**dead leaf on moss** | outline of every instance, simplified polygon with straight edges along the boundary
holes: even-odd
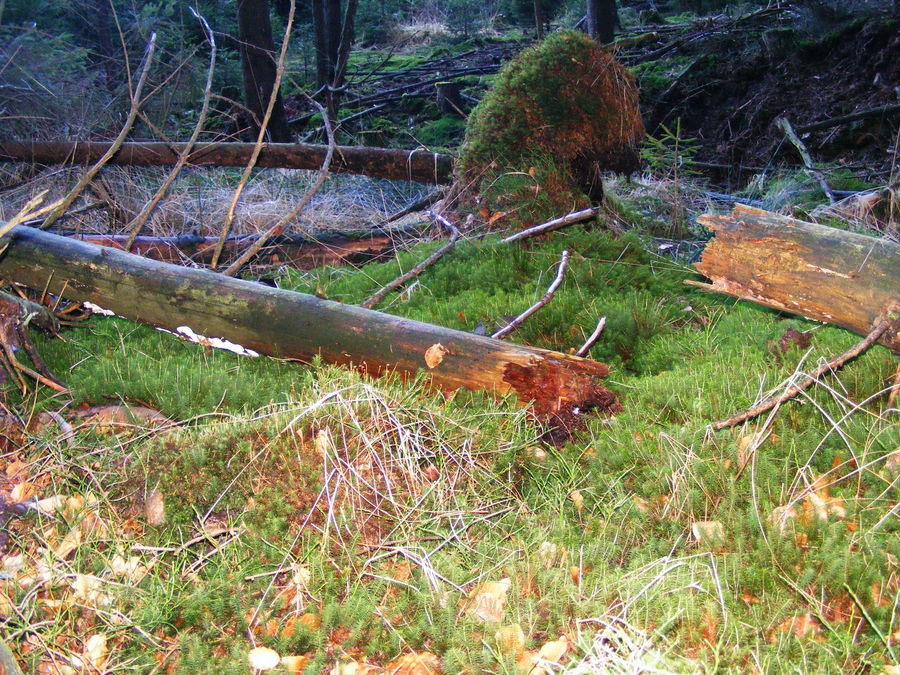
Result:
[[[805,639],[807,638],[818,639],[822,638],[822,628],[816,619],[811,614],[807,613],[806,614],[790,617],[777,626],[769,632],[769,641],[772,645],[777,642],[779,638],[779,634],[788,634],[799,639]]]
[[[537,555],[546,570],[555,567],[563,565],[566,561],[568,556],[568,551],[560,547],[556,544],[548,541],[543,541],[539,547]]]
[[[520,624],[516,623],[508,626],[504,626],[498,629],[494,635],[498,651],[505,656],[511,656],[518,660],[524,655],[525,649],[525,636]]]
[[[386,668],[386,672],[392,675],[436,675],[442,672],[439,657],[434,654],[427,652],[413,653],[404,655],[391,663]]]
[[[38,487],[34,484],[28,481],[21,481],[12,488],[10,495],[10,501],[13,503],[19,503],[31,498],[38,493]]]
[[[718,521],[697,521],[691,524],[691,532],[695,542],[707,548],[717,548],[722,546],[725,541],[725,530],[723,524]]]
[[[445,354],[449,353],[449,350],[439,343],[436,343],[429,347],[426,351],[424,356],[426,364],[429,369],[433,369],[442,363]]]
[[[281,658],[279,654],[270,648],[264,647],[257,647],[250,650],[248,654],[248,660],[251,668],[261,671],[267,671],[276,668],[281,662]]]
[[[154,488],[147,495],[144,506],[144,511],[145,517],[149,525],[156,527],[160,526],[166,522],[166,514],[163,494],[158,488]]]
[[[562,661],[569,648],[569,642],[565,635],[561,635],[558,640],[548,642],[542,646],[540,650],[527,652],[517,661],[518,670],[523,675],[548,675],[554,671],[554,666],[559,665]]]
[[[308,657],[300,655],[281,656],[281,666],[289,673],[302,673],[309,661]]]
[[[346,661],[336,664],[330,671],[330,675],[368,675],[379,672],[383,672],[381,668],[367,664],[354,661]]]
[[[485,582],[474,588],[466,598],[459,602],[459,613],[487,622],[501,622],[507,599],[507,593],[511,585],[511,581],[508,577],[498,582]]]
[[[73,666],[78,669],[85,671],[102,671],[108,657],[108,648],[106,635],[96,634],[86,640],[81,656],[77,656],[73,655],[70,659]]]
[[[580,517],[582,515],[584,508],[584,498],[582,493],[578,490],[573,490],[569,493],[568,497],[573,503],[578,514]]]
[[[104,581],[98,577],[92,575],[76,574],[74,579],[70,585],[75,599],[82,603],[91,607],[100,608],[109,606],[113,600],[112,596],[104,591]]]

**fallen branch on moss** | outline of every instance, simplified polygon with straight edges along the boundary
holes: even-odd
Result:
[[[79,302],[89,301],[126,318],[208,342],[227,341],[229,348],[307,361],[319,355],[325,362],[351,366],[373,374],[396,372],[410,377],[424,371],[433,385],[449,390],[460,388],[514,394],[523,402],[531,402],[535,417],[570,428],[580,423],[582,413],[592,410],[611,411],[619,409],[615,395],[600,385],[609,372],[607,365],[554,351],[501,342],[496,340],[224,276],[217,273],[165,264],[113,249],[98,247],[19,225],[7,236],[8,250],[0,260],[0,276]]]
[[[436,251],[419,264],[386,285],[361,303],[360,306],[366,309],[371,309],[381,301],[388,293],[420,275],[426,269],[450,251],[455,248],[459,235],[458,229],[444,217],[437,213],[433,213],[434,219],[450,232],[450,238],[447,244]]]
[[[804,380],[798,384],[791,386],[781,394],[766,400],[748,410],[712,424],[714,430],[729,428],[760,415],[779,406],[809,388],[828,372],[834,372],[850,360],[858,356],[871,346],[884,334],[890,329],[897,331],[900,327],[900,319],[888,317],[883,320],[861,341],[852,348],[820,365],[816,370],[809,374],[804,374]]]
[[[491,337],[493,339],[501,339],[505,337],[515,330],[529,317],[552,300],[556,291],[562,283],[567,266],[569,254],[566,249],[562,253],[556,277],[548,288],[544,295],[539,301],[517,316],[503,328],[495,332]]]
[[[601,211],[601,207],[597,206],[571,213],[566,215],[526,229],[518,232],[503,239],[500,243],[509,243],[532,237],[595,217]]]

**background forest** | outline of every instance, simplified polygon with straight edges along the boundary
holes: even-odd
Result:
[[[3,376],[0,391],[0,670],[45,673],[517,673],[900,673],[900,414],[898,356],[885,339],[838,368],[821,365],[860,341],[852,331],[711,292],[695,266],[714,237],[703,214],[727,214],[736,204],[810,222],[894,251],[900,239],[900,7],[897,0],[620,0],[295,0],[0,0],[0,276],[6,292],[48,302],[64,323],[58,335],[31,329],[34,355],[14,339],[0,311]],[[618,403],[602,414],[576,411],[569,427],[508,395],[432,389],[427,375],[370,377],[319,358],[249,357],[72,303],[7,273],[17,249],[2,224],[31,211],[24,225],[138,252],[192,270],[212,270],[326,300],[487,337],[530,306],[540,307],[503,342],[582,356],[610,367],[604,382]],[[573,97],[591,110],[624,112],[606,136],[632,143],[616,162],[592,166],[590,186],[565,182],[562,145],[541,157],[518,154],[533,130],[489,125],[495,110],[563,109],[553,58],[595,45],[622,69],[623,89],[605,89],[604,69]],[[299,142],[303,144],[406,150],[432,159],[418,180],[399,180],[373,161],[366,174],[344,172],[330,155],[321,169],[232,166],[144,166],[70,161],[78,142]],[[799,384],[810,388],[743,424],[714,425]],[[588,214],[539,237],[504,243],[510,233],[582,209]],[[59,159],[36,161],[12,146],[64,141]],[[37,384],[10,368],[16,357],[53,376]],[[213,261],[186,247],[224,241]],[[511,148],[492,157],[485,128]],[[469,182],[470,167],[485,158],[490,171]],[[32,213],[69,196],[68,210]],[[289,246],[312,247],[313,255],[289,257]],[[570,58],[563,72],[596,66]],[[412,271],[417,273],[388,293],[387,284]]]

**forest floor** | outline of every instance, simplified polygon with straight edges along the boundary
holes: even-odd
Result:
[[[28,422],[26,433],[5,424],[0,479],[6,540],[0,585],[3,637],[27,673],[125,672],[244,673],[278,662],[275,672],[378,673],[896,672],[900,664],[900,424],[890,396],[898,357],[879,345],[772,413],[734,429],[712,432],[710,424],[788,387],[820,361],[859,341],[854,334],[685,286],[706,237],[694,217],[737,199],[872,235],[896,237],[896,218],[827,204],[816,181],[798,168],[773,121],[786,113],[797,125],[895,102],[897,27],[875,18],[792,48],[802,27],[771,14],[752,30],[728,17],[696,19],[658,28],[655,42],[622,52],[644,90],[645,117],[673,126],[645,154],[653,170],[637,178],[607,180],[608,207],[597,225],[569,227],[527,246],[501,244],[496,233],[471,237],[381,307],[386,312],[471,332],[489,331],[542,296],[565,247],[571,266],[555,299],[510,337],[517,342],[565,351],[579,347],[603,315],[607,326],[588,356],[611,365],[609,383],[624,407],[615,417],[591,416],[569,442],[553,444],[516,400],[469,392],[437,393],[420,380],[372,379],[327,364],[243,357],[186,342],[120,318],[95,317],[55,339],[37,335],[38,350],[71,391],[6,392],[6,407]],[[896,183],[896,118],[886,117],[807,135],[811,150],[838,190],[882,189]],[[423,240],[391,261],[359,267],[270,270],[278,286],[355,304],[441,245]],[[309,221],[336,227],[380,218],[423,192],[422,187],[344,177],[322,194]],[[154,231],[213,228],[235,174],[206,171],[186,179]],[[454,145],[462,128],[424,96],[400,102],[414,129],[391,120],[343,129],[348,139],[399,145],[429,129],[436,148]],[[256,174],[240,231],[263,230],[301,188],[282,172]],[[140,204],[160,176],[152,171],[118,168],[107,172],[108,192],[121,204]],[[395,68],[412,68],[437,56],[426,51],[393,56]],[[84,228],[120,227],[111,210],[84,216]],[[491,76],[478,74],[464,90],[475,98]],[[369,52],[352,64],[362,72],[385,56]],[[701,168],[702,163],[762,167],[748,172]],[[23,199],[22,187],[2,192],[8,210]],[[680,39],[665,62],[646,57]],[[468,55],[463,68],[482,67],[494,58]],[[23,515],[7,507],[31,499],[39,507]],[[419,73],[390,80],[392,87],[422,81]],[[703,55],[689,51],[705,41],[717,47]]]

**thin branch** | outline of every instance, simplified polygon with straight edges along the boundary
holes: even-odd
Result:
[[[805,145],[796,133],[788,119],[784,117],[778,119],[778,124],[799,153],[804,164],[806,171],[817,180],[832,205],[836,202],[836,198],[823,173],[816,168],[809,152]]]
[[[230,203],[222,229],[211,262],[212,270],[217,267],[227,237],[231,229],[240,197],[256,164],[266,136],[266,130],[276,103],[285,67],[287,51],[292,29],[295,11],[295,0],[291,0],[290,8],[278,61],[273,85],[264,117],[260,122],[258,136],[251,156],[246,166]]]
[[[503,239],[500,243],[508,243],[531,237],[549,231],[561,228],[594,217],[601,211],[601,207],[597,206],[571,213],[564,216],[546,222],[518,232]]]
[[[361,307],[371,309],[389,293],[419,275],[428,267],[434,263],[455,247],[460,234],[458,229],[442,215],[436,212],[430,213],[440,225],[450,232],[450,238],[447,244],[433,253],[426,259],[386,285],[361,303]]]
[[[747,420],[754,418],[789,400],[798,394],[806,390],[815,382],[826,373],[837,370],[847,362],[862,353],[878,340],[886,331],[896,324],[900,324],[900,320],[888,316],[871,331],[864,339],[848,350],[821,365],[802,382],[789,388],[779,396],[769,399],[744,412],[737,414],[713,424],[713,430],[719,430],[732,427]]]
[[[526,319],[548,303],[554,296],[556,291],[562,282],[567,266],[569,254],[566,249],[562,253],[556,277],[548,288],[544,296],[536,303],[516,317],[506,326],[493,334],[490,338],[497,339],[502,339],[518,328]]]
[[[600,318],[594,331],[585,342],[575,353],[576,356],[585,357],[596,342],[604,329],[606,322],[606,316]]]
[[[156,41],[156,33],[152,33],[146,51],[145,63],[141,73],[136,87],[131,95],[131,102],[128,116],[118,136],[99,160],[90,168],[58,206],[41,225],[41,229],[47,229],[62,216],[75,200],[92,181],[100,170],[118,150],[129,134],[137,117],[142,102],[141,95],[149,74],[155,51]]]
[[[328,135],[329,144],[327,152],[316,181],[307,191],[295,207],[275,225],[265,232],[236,260],[222,273],[228,276],[233,276],[250,260],[256,255],[271,238],[280,236],[287,227],[302,211],[319,191],[329,175],[330,167],[336,147],[336,139],[325,108],[314,100],[310,99],[322,115]]]
[[[202,131],[209,110],[216,56],[216,44],[214,35],[205,19],[191,6],[191,11],[200,22],[211,48],[209,64],[201,110],[196,124],[191,136],[180,152],[178,160],[165,180],[153,196],[143,207],[141,211],[129,224],[130,234],[124,247],[126,251],[130,251],[138,234],[153,210],[164,196],[186,163],[191,152]]]

